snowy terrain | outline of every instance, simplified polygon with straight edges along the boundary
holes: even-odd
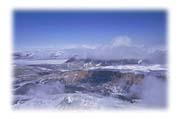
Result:
[[[35,60],[31,59],[33,60],[25,59],[17,59],[19,60],[15,60],[14,63],[14,64],[19,65],[33,65],[38,64],[36,65],[41,64],[60,64],[64,63],[67,59],[60,59],[62,60],[56,59],[48,59],[42,60],[44,59],[40,60],[36,60],[35,58]]]
[[[111,42],[112,43],[100,45],[95,47],[83,46],[79,46],[67,49],[50,49],[18,50],[13,53],[14,78],[13,85],[13,99],[12,104],[15,109],[88,109],[126,109],[149,108],[163,108],[167,106],[167,75],[166,52],[165,48],[149,48],[132,44],[128,38],[124,39],[116,39]]]
[[[78,56],[68,57],[48,57],[53,55],[44,56],[40,58],[38,57],[33,57],[32,53],[31,55],[23,52],[23,54],[18,54],[14,55],[14,67],[13,96],[13,107],[16,109],[88,109],[122,109],[151,108],[162,108],[166,107],[166,98],[167,78],[166,74],[167,70],[167,66],[163,64],[152,63],[142,59],[105,60],[95,59],[84,59]],[[53,52],[49,53],[52,54]]]

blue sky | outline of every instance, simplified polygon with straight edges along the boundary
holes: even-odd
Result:
[[[58,48],[65,47],[69,45],[78,44],[95,45],[100,44],[104,44],[110,42],[113,38],[121,36],[126,36],[131,38],[132,42],[137,44],[153,46],[164,45],[166,44],[166,11],[94,11],[34,11],[17,11],[17,9],[14,13],[14,43],[16,49],[27,48],[51,48],[53,47]]]

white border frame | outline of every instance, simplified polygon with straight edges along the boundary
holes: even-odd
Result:
[[[150,119],[155,118],[173,118],[178,117],[180,97],[179,93],[180,89],[180,75],[178,75],[179,71],[180,53],[178,55],[180,40],[180,34],[178,30],[180,23],[180,15],[179,13],[180,9],[178,0],[167,0],[169,1],[161,0],[93,0],[63,0],[59,1],[55,0],[4,0],[0,2],[0,99],[1,99],[0,103],[0,107],[1,117],[8,118],[26,118],[30,119],[35,118],[41,118],[45,119],[54,118],[78,118],[76,119],[83,118],[109,118],[107,119],[114,118],[146,118]],[[42,10],[40,9],[49,10],[60,10],[68,9],[66,10],[73,9],[94,9],[98,10],[106,9],[104,10],[113,9],[120,9],[124,10],[135,9],[141,10],[148,9],[160,9],[167,10],[168,16],[168,30],[167,34],[168,38],[169,54],[169,77],[168,108],[164,110],[135,110],[103,111],[53,111],[41,111],[37,110],[31,111],[33,110],[23,111],[14,111],[11,107],[11,90],[12,72],[11,55],[12,51],[13,37],[12,33],[13,31],[12,27],[13,23],[12,14],[14,9],[33,9]]]

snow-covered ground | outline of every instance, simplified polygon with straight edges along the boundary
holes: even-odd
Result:
[[[30,91],[24,95],[18,94],[20,95],[14,95],[14,99],[13,106],[14,109],[58,109],[63,110],[84,109],[88,110],[93,109],[109,109],[113,110],[122,109],[132,109],[153,108],[162,108],[166,107],[166,99],[167,101],[166,93],[167,87],[166,82],[159,80],[156,78],[150,76],[145,79],[143,85],[140,87],[136,85],[134,85],[131,89],[133,92],[140,93],[141,97],[142,98],[137,100],[133,103],[130,103],[129,101],[121,99],[116,97],[108,96],[101,95],[95,92],[93,93],[85,93],[77,91],[76,93],[66,93],[64,92],[65,88],[62,84],[54,83],[44,83],[38,85],[40,86],[37,87],[33,87],[32,85],[31,89],[27,89]],[[31,83],[26,83],[29,84],[33,84]]]
[[[148,72],[153,71],[162,70],[166,71],[167,69],[167,67],[163,65],[157,64],[151,64],[149,65],[123,65],[109,66],[104,66],[92,67],[89,69],[111,69],[122,70],[137,71]]]
[[[31,59],[17,59],[19,60],[14,60],[14,64],[16,65],[20,65],[18,64],[23,65],[30,65],[45,64],[61,64],[65,62],[66,62],[67,59],[45,59],[39,60],[35,59],[29,60]]]
[[[154,107],[166,107],[167,80],[166,77],[167,66],[160,64],[134,64],[116,65],[102,66],[98,64],[94,65],[85,64],[81,66],[87,65],[84,69],[82,68],[77,72],[73,70],[67,69],[69,70],[63,69],[64,65],[61,67],[62,64],[66,64],[67,59],[15,59],[14,62],[15,70],[15,82],[13,85],[13,92],[15,92],[13,96],[13,107],[16,109],[67,109],[126,109],[132,109]],[[107,78],[113,78],[108,81],[98,85],[90,84],[92,82],[87,82],[83,83],[88,75],[92,75],[93,80],[103,80]],[[71,92],[66,92],[65,90],[69,85],[72,86]],[[130,95],[137,95],[140,96],[136,99],[128,97]],[[100,91],[107,91],[108,96]],[[102,73],[103,70],[111,76]],[[96,71],[88,74],[86,71]],[[121,93],[117,93],[114,97],[114,92],[123,92]],[[71,62],[69,67],[71,67],[74,62]],[[136,72],[140,72],[140,75],[136,75]],[[138,81],[128,82],[131,80],[136,80]],[[118,80],[118,76],[124,77],[119,79]],[[114,70],[117,73],[113,73]],[[154,74],[150,72],[156,72]],[[112,92],[108,92],[109,89]],[[129,89],[126,91],[122,90]],[[68,77],[73,78],[69,79]],[[66,83],[62,82],[65,81]],[[77,87],[80,86],[81,88]]]
[[[25,101],[20,101],[15,105],[14,106],[15,109],[57,109],[64,110],[81,109],[85,110],[98,109],[121,109],[135,109],[144,107],[146,105],[142,104],[134,103],[132,104],[128,102],[123,101],[116,98],[104,96],[93,94],[74,93],[73,93],[68,93],[70,94],[59,94],[55,95],[37,96],[17,96],[16,98],[22,99],[23,97]],[[29,100],[31,101],[26,101]]]

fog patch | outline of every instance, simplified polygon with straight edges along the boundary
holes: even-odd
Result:
[[[155,77],[151,76],[146,76],[148,77],[145,77],[143,84],[142,100],[142,103],[147,105],[149,107],[165,107],[166,105],[166,100],[167,96],[166,98],[167,92],[166,90],[167,86],[167,81],[162,79],[159,79]]]

